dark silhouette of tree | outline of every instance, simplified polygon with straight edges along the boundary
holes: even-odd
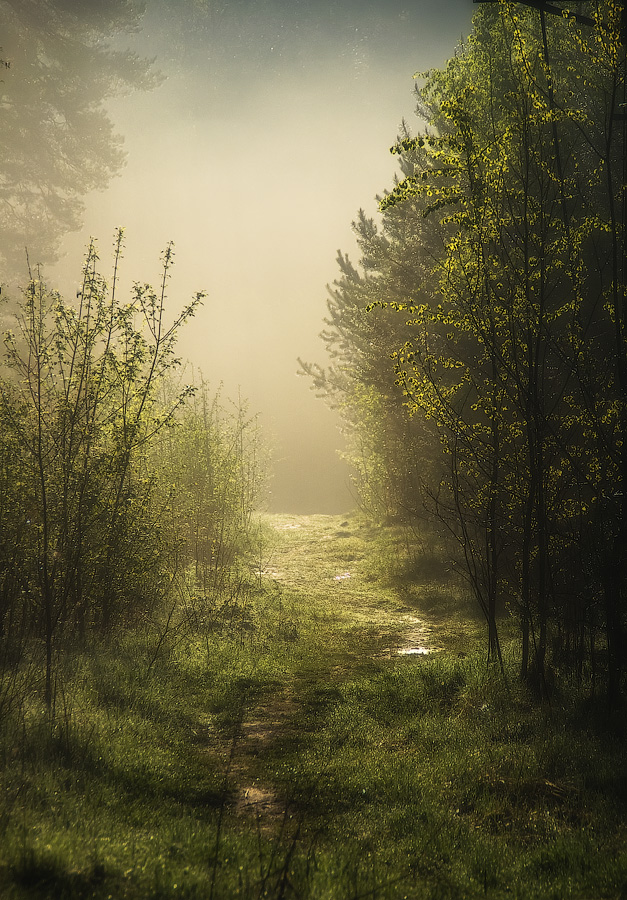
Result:
[[[8,280],[25,272],[25,246],[33,263],[53,262],[63,234],[80,228],[85,193],[104,188],[124,163],[121,138],[116,135],[106,111],[107,100],[124,90],[145,89],[156,83],[149,62],[128,51],[111,49],[110,43],[116,35],[137,27],[143,7],[132,0],[72,0],[1,0],[0,5],[0,31],[3,57],[10,65],[0,82],[0,151],[3,161],[0,170],[0,278]]]

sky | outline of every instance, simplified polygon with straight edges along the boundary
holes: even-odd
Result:
[[[392,184],[396,164],[389,151],[404,118],[416,132],[424,127],[414,113],[414,73],[443,65],[471,29],[472,0],[288,0],[149,0],[139,31],[117,41],[152,59],[164,78],[156,89],[111,100],[110,114],[124,141],[127,165],[106,191],[88,196],[84,231],[67,237],[57,275],[62,287],[76,278],[89,236],[97,238],[104,267],[116,227],[126,228],[125,278],[157,283],[160,251],[173,240],[176,254],[169,301],[173,316],[198,289],[208,293],[204,306],[180,336],[180,354],[226,397],[242,396],[259,417],[274,457],[269,510],[297,513],[346,513],[355,505],[339,418],[314,395],[306,378],[298,375],[298,358],[325,364],[325,349],[319,337],[326,311],[327,286],[338,276],[337,250],[358,258],[351,225],[360,208],[377,218],[376,196]]]

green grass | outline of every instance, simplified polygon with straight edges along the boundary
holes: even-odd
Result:
[[[274,517],[266,519],[272,537],[256,562],[245,610],[227,612],[208,632],[162,642],[157,656],[155,635],[125,634],[116,644],[68,661],[52,723],[32,695],[4,719],[1,744],[0,889],[1,898],[121,898],[309,898],[313,900],[489,898],[627,898],[627,773],[624,728],[570,685],[560,684],[551,708],[538,707],[515,680],[517,661],[504,646],[508,684],[485,664],[481,628],[459,585],[436,558],[407,558],[401,532],[331,517]],[[423,613],[432,624],[425,637],[442,650],[427,656],[400,656],[393,651]]]

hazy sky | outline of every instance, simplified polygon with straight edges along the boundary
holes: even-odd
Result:
[[[326,310],[326,287],[337,275],[335,259],[338,248],[356,256],[351,224],[360,207],[376,215],[375,195],[391,184],[395,166],[389,151],[403,117],[418,129],[413,100],[413,73],[444,64],[463,35],[470,31],[472,0],[335,0],[148,0],[142,29],[124,41],[154,61],[167,78],[154,92],[117,99],[110,110],[125,143],[129,163],[107,192],[89,197],[84,233],[67,238],[61,277],[70,280],[80,269],[80,259],[89,234],[98,238],[104,262],[116,226],[127,227],[126,274],[130,280],[158,280],[159,254],[169,240],[175,241],[176,259],[170,294],[174,311],[199,288],[209,293],[204,307],[181,337],[181,352],[216,386],[223,381],[226,395],[241,393],[260,416],[276,450],[271,508],[297,512],[344,512],[354,505],[348,490],[348,471],[336,453],[343,443],[335,416],[311,393],[307,379],[297,377],[297,357],[324,363],[323,346],[318,337]]]

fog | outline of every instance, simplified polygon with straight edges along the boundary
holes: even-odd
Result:
[[[308,380],[297,375],[297,357],[324,363],[324,349],[318,337],[326,310],[326,285],[335,279],[337,249],[356,255],[351,223],[360,208],[376,216],[376,195],[391,185],[395,168],[389,151],[403,117],[417,130],[421,125],[414,115],[414,72],[444,64],[468,29],[473,10],[471,0],[375,0],[334,4],[328,0],[255,2],[186,5],[150,0],[138,33],[125,36],[122,43],[154,59],[165,80],[150,93],[134,93],[111,101],[110,114],[124,141],[128,164],[105,192],[88,196],[84,230],[66,238],[55,278],[64,290],[71,290],[79,278],[81,259],[89,236],[97,237],[105,270],[115,227],[126,227],[125,277],[129,280],[158,281],[160,252],[170,239],[175,242],[176,263],[169,291],[173,313],[198,289],[208,292],[204,307],[181,334],[180,351],[217,388],[222,382],[225,396],[243,395],[258,414],[273,449],[274,463],[269,508],[285,512],[342,513],[354,506],[347,464],[337,455],[344,445],[338,418],[311,392]]]

